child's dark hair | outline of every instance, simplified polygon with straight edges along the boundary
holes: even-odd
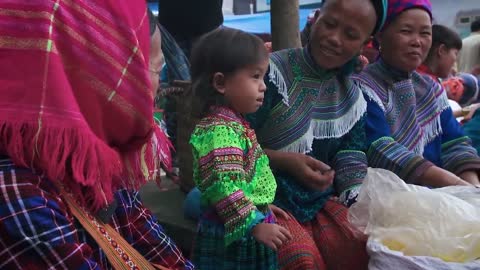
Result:
[[[384,0],[370,0],[371,3],[374,8],[376,15],[377,18],[375,26],[372,33],[370,34],[373,36],[378,32],[381,30],[382,25],[384,22],[383,18],[386,16],[386,10],[387,12],[386,4]],[[323,8],[327,3],[331,1],[332,0],[325,0],[321,2],[320,7],[321,8]]]
[[[462,41],[460,37],[456,32],[449,28],[445,26],[437,24],[432,25],[432,45],[430,49],[429,53],[427,57],[427,61],[431,60],[434,56],[437,50],[442,44],[449,50],[454,49],[461,50],[462,46]]]
[[[477,19],[471,23],[471,24],[470,28],[471,32],[476,32],[480,31],[480,18]]]
[[[220,28],[201,37],[195,44],[192,50],[191,59],[191,72],[192,88],[195,108],[192,108],[192,114],[196,116],[203,116],[211,105],[224,105],[225,101],[223,95],[218,92],[213,85],[213,77],[215,73],[219,72],[224,74],[227,78],[240,69],[257,64],[268,59],[268,53],[262,40],[258,37],[239,30],[228,28]]]

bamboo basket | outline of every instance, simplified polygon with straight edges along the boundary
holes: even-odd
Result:
[[[179,173],[179,184],[182,191],[189,192],[195,185],[193,179],[193,159],[191,147],[189,143],[190,137],[199,119],[194,118],[191,113],[192,105],[193,107],[195,101],[189,91],[190,83],[182,81],[174,81],[171,87],[165,89],[164,94],[174,99],[176,103],[177,121],[176,146],[176,153],[178,161]]]

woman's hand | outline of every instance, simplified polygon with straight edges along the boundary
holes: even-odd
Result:
[[[265,151],[270,160],[271,167],[288,173],[295,177],[296,181],[309,188],[314,190],[323,191],[332,185],[335,173],[330,167],[322,162],[317,160],[314,158],[304,154],[297,153],[283,152],[275,150],[265,149]]]
[[[310,156],[304,154],[296,153],[285,153],[284,158],[285,159],[284,166],[285,170],[295,177],[295,179],[307,187],[314,190],[323,191],[332,185],[335,173],[329,166],[318,160]]]
[[[464,120],[465,122],[471,120],[473,117],[477,109],[479,108],[480,104],[476,103],[478,104],[473,104],[469,106],[470,107],[466,110],[467,114],[464,116]],[[462,111],[463,113],[463,108]]]
[[[420,177],[419,182],[420,185],[436,188],[448,186],[463,185],[470,186],[472,185],[463,179],[448,171],[436,166],[432,166],[426,170]]]
[[[475,171],[465,171],[460,174],[459,177],[469,183],[476,186],[480,186],[480,183],[478,173]]]

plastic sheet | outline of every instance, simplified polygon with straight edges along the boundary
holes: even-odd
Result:
[[[407,256],[423,256],[440,258],[443,262],[470,262],[480,258],[480,189],[472,187],[458,186],[434,189],[407,184],[397,176],[389,171],[378,169],[369,169],[368,174],[361,189],[357,203],[352,206],[349,211],[349,221],[357,229],[369,236],[369,243],[378,243],[393,251],[398,251]]]

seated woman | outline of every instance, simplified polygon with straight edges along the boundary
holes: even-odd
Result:
[[[58,2],[39,0],[28,4],[11,2],[9,6],[10,12],[0,17],[0,73],[2,77],[0,116],[0,185],[2,192],[0,199],[0,269],[145,269],[154,264],[173,269],[194,269],[193,265],[188,261],[164,231],[150,211],[143,206],[137,189],[147,180],[152,179],[159,163],[155,153],[169,148],[153,121],[153,98],[161,68],[160,33],[155,24],[150,24],[150,36],[145,2],[92,1]],[[126,252],[130,246],[133,252]]]
[[[367,269],[368,258],[364,242],[356,239],[349,229],[346,217],[348,205],[354,202],[367,170],[365,147],[364,115],[366,111],[366,102],[359,88],[348,78],[355,66],[356,57],[371,35],[383,24],[385,1],[349,0],[329,0],[322,6],[311,29],[311,35],[305,48],[283,50],[271,54],[269,74],[265,79],[267,86],[263,105],[257,113],[249,116],[252,127],[256,130],[258,139],[268,156],[278,187],[274,203],[290,213],[288,218],[281,216],[277,217],[278,223],[287,228],[294,238],[283,244],[278,251],[280,269],[327,269],[334,270]],[[342,204],[331,199],[338,195]]]
[[[367,153],[369,166],[391,170],[407,182],[432,187],[440,187],[452,185],[479,185],[478,171],[480,168],[480,160],[468,137],[464,134],[459,124],[453,116],[444,89],[428,75],[419,74],[416,70],[424,60],[428,53],[431,45],[432,24],[431,19],[431,5],[429,0],[389,0],[387,23],[378,35],[381,48],[381,59],[367,67],[356,79],[368,88],[365,92],[368,101],[367,134],[369,148]]]

